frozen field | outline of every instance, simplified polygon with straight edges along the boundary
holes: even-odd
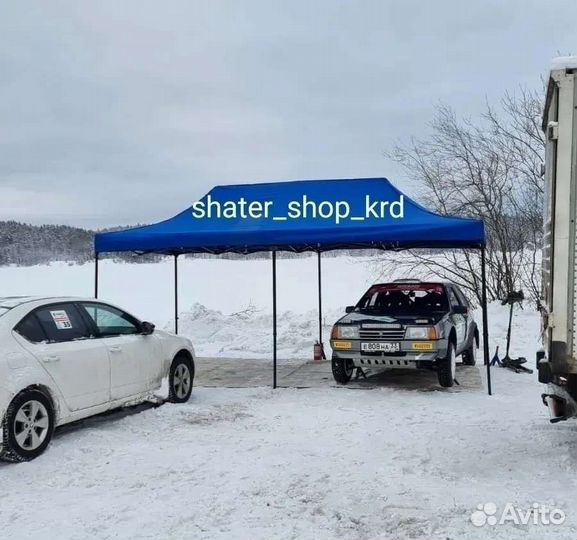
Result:
[[[574,422],[549,425],[535,376],[494,369],[492,398],[481,392],[425,392],[385,388],[362,390],[327,388],[299,390],[196,388],[189,403],[112,414],[59,430],[48,452],[32,463],[0,466],[0,538],[366,538],[575,539],[577,535],[577,428]],[[193,337],[200,353],[266,358],[270,348],[270,262],[197,260],[182,263],[183,330]],[[280,316],[282,349],[286,358],[309,357],[316,330],[316,260],[279,261],[279,310],[292,312]],[[171,322],[171,265],[120,265],[102,264],[102,298],[118,303],[162,326]],[[91,294],[92,267],[55,265],[46,267],[0,269],[1,294]],[[327,260],[324,266],[328,329],[342,306],[355,301],[373,279],[367,266],[343,258]],[[499,514],[507,502],[526,513],[534,503],[563,510],[567,516],[562,526],[513,524],[474,526],[469,518],[480,503],[496,503]],[[514,355],[526,355],[532,364],[539,327],[537,314],[528,309],[518,312],[513,332]],[[498,305],[491,305],[491,346],[504,343],[507,312]],[[253,342],[241,338],[252,331],[260,332]],[[250,304],[258,311],[242,314]]]
[[[189,336],[195,344],[198,355],[259,358],[270,358],[272,351],[272,288],[270,260],[180,259],[179,264],[180,333]],[[301,259],[281,259],[277,261],[279,356],[285,358],[311,358],[313,342],[318,334],[317,293],[317,259],[312,257]],[[100,298],[117,304],[162,328],[173,329],[173,267],[172,260],[154,264],[118,264],[105,260],[100,262]],[[38,294],[93,296],[93,265],[72,265],[56,263],[49,266],[0,268],[0,292],[7,295]],[[365,263],[365,259],[344,257],[326,257],[323,261],[323,290],[325,329],[328,333],[333,322],[344,313],[344,305],[356,302],[372,282],[375,268]]]

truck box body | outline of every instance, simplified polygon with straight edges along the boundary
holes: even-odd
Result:
[[[549,80],[543,120],[543,128],[546,138],[545,192],[542,272],[542,320],[544,355],[540,355],[538,362],[540,380],[548,384],[550,394],[544,394],[544,398],[558,398],[554,420],[577,414],[577,269],[575,256],[577,250],[576,223],[577,203],[576,194],[577,146],[577,57],[565,57],[554,60]]]

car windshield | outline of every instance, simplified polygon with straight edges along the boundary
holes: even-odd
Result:
[[[420,315],[448,310],[448,302],[444,285],[437,283],[393,283],[375,285],[370,288],[356,305],[356,309],[363,312],[367,311],[393,315]]]

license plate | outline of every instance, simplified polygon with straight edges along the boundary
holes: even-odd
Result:
[[[416,342],[412,344],[412,348],[415,350],[433,350],[433,344],[429,342]]]
[[[351,349],[352,347],[352,342],[350,341],[334,341],[333,344],[333,348],[336,349]]]
[[[400,351],[400,344],[392,342],[361,342],[361,351],[366,352],[386,352],[391,353]]]

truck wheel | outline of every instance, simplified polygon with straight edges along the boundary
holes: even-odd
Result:
[[[439,384],[443,387],[452,387],[454,384],[456,369],[456,353],[454,344],[450,341],[449,344],[446,358],[437,360],[437,372]]]
[[[476,347],[475,341],[474,337],[469,348],[462,352],[462,361],[464,365],[474,366],[476,363]]]
[[[29,461],[37,457],[44,452],[51,439],[55,423],[53,406],[50,400],[41,392],[37,390],[25,390],[16,396],[8,408],[2,426],[4,443],[0,455],[0,460],[15,462]]]
[[[184,354],[178,354],[174,359],[170,368],[169,375],[169,393],[168,400],[173,403],[186,403],[190,397],[192,390],[194,375],[194,363],[189,357]]]
[[[352,377],[354,369],[354,365],[352,360],[339,359],[333,358],[332,361],[332,371],[335,381],[341,384],[347,384]]]

